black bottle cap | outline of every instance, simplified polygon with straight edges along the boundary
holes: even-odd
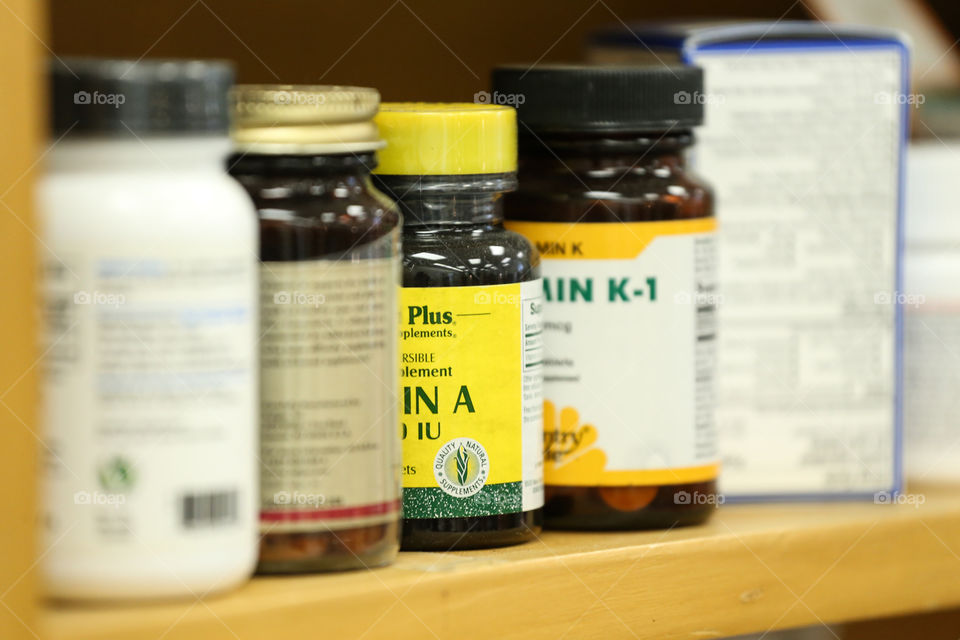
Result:
[[[533,66],[512,65],[497,67],[493,73],[493,92],[488,99],[494,103],[511,104],[517,108],[521,135],[529,130],[536,132],[599,132],[660,131],[675,128],[690,128],[703,123],[703,72],[699,67],[654,65],[640,66],[574,65],[548,65]]]
[[[228,92],[233,84],[234,74],[232,64],[223,61],[154,59],[134,60],[83,58],[65,58],[53,61],[51,94],[54,135],[73,134],[135,134],[139,136],[163,134],[226,134],[229,129],[229,115]]]

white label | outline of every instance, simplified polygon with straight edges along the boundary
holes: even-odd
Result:
[[[396,520],[399,507],[399,457],[396,390],[397,358],[396,316],[399,263],[397,258],[264,262],[261,268],[261,526],[264,531],[281,532],[352,528]]]
[[[788,52],[755,50],[701,53],[695,62],[705,68],[707,116],[696,151],[697,169],[716,189],[719,224],[719,277],[724,295],[718,318],[718,422],[723,450],[722,491],[728,494],[807,494],[890,490],[894,481],[895,320],[899,159],[902,118],[901,52],[896,49],[839,46]]]
[[[542,249],[546,318],[544,322],[544,381],[545,476],[547,485],[591,486],[662,485],[702,482],[717,477],[717,456],[711,408],[715,299],[713,218],[691,220],[617,224],[582,224],[510,222],[509,228],[525,235]]]
[[[45,265],[46,350],[45,359],[46,489],[45,512],[49,542],[60,552],[78,558],[107,544],[113,551],[161,552],[200,540],[218,540],[255,531],[255,393],[256,278],[253,256],[242,251],[226,253],[180,247],[180,254],[110,255],[107,250],[95,256],[61,251]]]
[[[543,424],[543,324],[544,305],[542,279],[521,283],[521,297],[522,311],[521,316],[523,343],[522,372],[523,417],[522,452],[523,469],[522,476],[522,511],[528,511],[540,508],[544,505]]]

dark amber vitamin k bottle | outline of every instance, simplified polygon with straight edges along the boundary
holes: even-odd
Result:
[[[536,252],[525,238],[502,228],[501,194],[516,187],[516,120],[513,108],[468,104],[386,104],[376,119],[386,144],[374,177],[378,187],[399,202],[403,215],[403,282],[400,324],[401,353],[400,376],[401,431],[403,438],[403,549],[437,550],[476,548],[513,544],[531,539],[539,529],[543,502],[542,427],[542,284]]]
[[[380,96],[373,88],[241,85],[234,90],[236,154],[229,158],[229,170],[253,198],[260,217],[260,406],[261,545],[258,571],[272,573],[337,570],[382,565],[394,559],[399,547],[399,440],[396,429],[397,293],[399,282],[399,213],[394,204],[371,186],[370,173],[376,162],[375,150],[383,146],[373,122]]]
[[[494,91],[518,106],[520,149],[519,190],[505,197],[506,226],[532,240],[542,254],[547,320],[544,331],[546,526],[583,529],[655,528],[703,522],[715,508],[718,467],[712,400],[713,354],[716,297],[713,201],[710,189],[686,169],[685,155],[693,141],[692,129],[703,120],[702,72],[699,68],[549,66],[503,67],[494,71]]]

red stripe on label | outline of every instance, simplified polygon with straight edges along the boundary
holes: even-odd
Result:
[[[343,519],[379,515],[384,515],[399,511],[400,500],[350,507],[343,507],[319,509],[264,511],[260,511],[260,520],[264,522],[279,522],[302,521]]]

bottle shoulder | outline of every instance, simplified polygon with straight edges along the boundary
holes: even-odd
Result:
[[[498,225],[439,225],[427,227],[405,227],[402,237],[403,253],[403,285],[410,287],[455,286],[474,286],[519,283],[540,278],[540,258],[534,246],[522,235],[509,231]]]
[[[361,224],[373,218],[387,218],[399,223],[399,210],[394,202],[375,189],[368,180],[343,179],[336,177],[323,178],[317,177],[296,177],[282,178],[251,175],[234,175],[235,179],[243,186],[260,211],[285,211],[292,220],[296,218],[331,218],[323,214],[328,212],[345,213],[351,216],[350,224]]]
[[[235,176],[253,201],[259,217],[261,236],[261,259],[272,261],[302,260],[357,250],[397,231],[401,221],[399,210],[393,202],[375,190],[368,180],[337,177],[297,176],[287,177],[248,175]]]
[[[141,175],[137,172],[49,172],[37,182],[38,214],[52,232],[61,231],[71,237],[92,237],[142,236],[147,238],[176,237],[195,239],[202,237],[231,237],[234,232],[245,234],[256,230],[256,215],[247,193],[226,172],[211,170],[189,172],[172,171],[166,173]]]
[[[624,222],[685,219],[713,216],[714,196],[711,187],[696,174],[684,169],[662,167],[653,169],[645,168],[634,168],[628,171],[618,170],[565,171],[545,173],[521,173],[519,190],[504,196],[504,212],[507,219],[567,222]]]

